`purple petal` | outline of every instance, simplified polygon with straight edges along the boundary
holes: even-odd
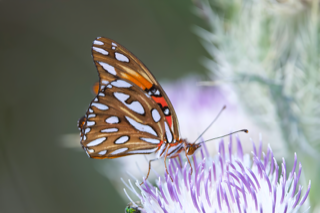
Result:
[[[256,211],[258,210],[258,206],[257,202],[256,193],[255,193],[253,188],[251,186],[251,194],[253,199],[255,203],[255,207]]]
[[[283,203],[285,192],[285,185],[283,182],[281,183],[282,191],[280,203],[281,205]]]
[[[293,182],[292,191],[291,198],[293,198],[295,194],[297,183],[297,179],[295,171],[294,173],[294,178]]]
[[[286,165],[285,160],[286,159],[282,158],[283,161],[282,166],[282,173],[284,184],[286,181]]]
[[[258,189],[260,189],[260,185],[258,180],[257,179],[255,175],[252,171],[251,169],[247,168],[247,169],[250,173],[251,175],[254,179],[258,187]],[[252,183],[252,185],[253,185],[253,184]]]
[[[270,160],[271,162],[269,175],[270,173],[270,175],[273,174],[274,168],[274,159],[273,161],[274,156],[271,150],[271,156]]]
[[[229,172],[227,175],[227,184],[229,192],[231,198],[233,203],[235,203],[235,201],[233,193],[231,187],[231,185],[229,177]]]
[[[295,152],[294,155],[294,164],[291,172],[289,178],[290,180],[293,176],[293,174],[295,171],[297,163],[297,156]]]
[[[196,197],[195,193],[195,189],[193,188],[192,187],[191,194],[192,200],[194,205],[198,211],[199,213],[200,210],[198,206]]]
[[[220,195],[219,191],[219,187],[217,186],[216,192],[217,196],[217,199],[220,212],[222,210],[221,206]]]
[[[236,162],[239,166],[241,169],[244,174],[245,172],[245,170],[242,164],[239,160],[236,160]]]
[[[293,208],[295,208],[300,198],[301,192],[301,187],[299,184],[299,188],[296,198],[294,205],[293,203]]]
[[[279,167],[276,162],[276,160],[274,157],[275,167],[275,172],[274,185],[276,185],[278,181],[278,173]]]
[[[218,153],[219,157],[220,164],[221,168],[221,175],[225,174],[224,173],[224,167],[221,155],[219,154],[221,153]]]
[[[200,146],[204,149],[206,157],[209,157],[210,156],[207,148],[206,143],[204,143]],[[203,142],[203,139],[202,140]]]
[[[302,166],[300,162],[299,161],[299,169],[297,178],[298,182],[301,174],[302,168]]]
[[[237,143],[237,152],[238,158],[242,159],[240,160],[243,161],[243,151],[241,143],[239,137],[238,136],[236,137]]]
[[[202,202],[201,203],[201,209],[203,213],[206,213]]]
[[[260,160],[261,159],[262,149],[262,138],[260,134],[259,143],[259,148],[258,159]]]
[[[207,177],[205,183],[205,194],[207,202],[209,206],[210,208],[211,206],[211,204],[208,192],[208,185],[209,177]]]
[[[266,173],[264,171],[263,175],[264,173],[265,180],[266,180],[268,184],[270,194],[272,191],[271,184],[269,179]]]
[[[300,205],[304,205],[303,204],[307,198],[310,190],[311,185],[311,181],[309,181],[309,183],[307,191],[305,195],[302,199],[300,203]]]
[[[244,185],[241,181],[241,188],[243,196],[243,198],[245,202],[245,208],[247,208],[247,202],[245,190],[244,187]]]
[[[200,197],[200,193],[201,181],[204,174],[204,171],[202,171],[200,175],[199,179],[196,183],[196,188],[197,196]]]
[[[230,134],[230,137],[228,138],[230,138],[228,146],[229,156],[229,161],[232,162],[232,137]]]
[[[253,148],[253,152],[256,157],[257,155],[257,153],[255,144],[251,138],[250,139],[252,143]]]
[[[237,190],[235,190],[235,196],[236,200],[239,213],[241,213],[240,205],[239,196]]]
[[[188,189],[187,178],[187,174],[185,173],[187,173],[186,169],[187,165],[187,163],[186,161],[184,168],[183,169],[183,173],[184,183],[187,190],[190,190]]]
[[[175,187],[177,190],[179,195],[180,193],[181,195],[179,184],[178,182],[179,176],[178,174],[179,170],[177,167],[176,172],[174,179],[175,183]]]
[[[228,209],[228,212],[232,212],[231,211],[228,200],[227,196],[225,191],[223,189],[224,198],[225,196],[225,201],[227,205]]]
[[[212,166],[213,170],[214,182],[216,182],[216,171],[215,164],[213,161]]]
[[[276,200],[277,202],[276,197],[276,187],[274,184],[273,189],[273,199],[272,203],[273,207],[273,212],[275,212]]]
[[[287,202],[285,206],[284,213],[286,213],[287,212],[288,204]]]
[[[166,203],[168,205],[169,205],[168,200],[167,200],[162,188],[161,179],[159,176],[159,189],[162,197]]]

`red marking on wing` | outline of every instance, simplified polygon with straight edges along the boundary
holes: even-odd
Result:
[[[161,106],[163,107],[167,107],[168,105],[164,98],[165,97],[158,97],[152,96],[152,97],[156,103],[163,105]]]
[[[153,99],[156,103],[161,104],[162,107],[167,107],[168,105],[164,97],[158,97],[152,96]],[[171,115],[169,116],[165,116],[167,121],[170,128],[172,127],[172,117]]]
[[[169,116],[165,116],[167,120],[169,127],[172,127],[172,116],[171,115]]]

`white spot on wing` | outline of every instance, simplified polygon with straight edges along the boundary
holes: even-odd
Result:
[[[96,117],[96,114],[90,114],[86,117],[89,118]]]
[[[102,150],[104,151],[101,151],[97,154],[101,155],[105,155],[107,152],[107,150]]]
[[[169,109],[167,107],[164,111],[165,116],[166,115],[169,115]]]
[[[87,127],[95,125],[95,122],[93,121],[87,121],[86,125]]]
[[[158,136],[157,134],[150,126],[139,123],[133,119],[132,119],[129,117],[125,116],[125,117],[132,126],[136,129],[140,131],[146,132],[156,136]]]
[[[105,120],[106,122],[107,123],[112,124],[119,123],[119,118],[116,116],[112,116],[110,117]]]
[[[103,49],[95,47],[92,47],[93,51],[94,49],[95,51],[100,53],[104,55],[108,55],[109,53],[109,52]]]
[[[107,85],[109,82],[110,81],[102,80],[101,83]]]
[[[99,96],[104,97],[105,97],[105,95],[102,91],[101,93],[100,91]]]
[[[113,46],[117,46],[117,44],[113,42],[112,43]]]
[[[93,44],[98,45],[103,45],[104,43],[100,41],[96,40],[94,40]]]
[[[88,134],[86,133],[90,132],[91,129],[90,128],[86,128],[85,130],[85,134]]]
[[[115,97],[130,109],[135,112],[139,114],[144,114],[144,109],[142,105],[137,101],[133,101],[131,104],[127,104],[125,101],[131,96],[128,95],[123,93],[115,92],[114,95]]]
[[[115,53],[115,57],[118,61],[125,62],[129,62],[129,58],[124,55],[120,53],[115,52],[117,53]]]
[[[92,103],[91,106],[94,106],[100,110],[105,110],[109,109],[109,107],[103,104],[99,103]]]
[[[166,121],[165,124],[166,136],[168,141],[167,142],[171,143],[173,138],[172,135],[171,131]]]
[[[123,93],[115,92],[114,91],[114,95],[117,99],[125,104],[127,104],[123,102],[125,101],[131,96]]]
[[[114,151],[110,154],[114,155],[124,152],[128,150],[128,148],[121,148],[119,149]]]
[[[161,117],[157,109],[153,109],[152,112],[152,117],[155,122],[158,122],[161,118]]]
[[[93,153],[94,151],[94,149],[88,149],[86,150],[90,153]]]
[[[98,98],[95,98],[94,101],[97,102],[98,100]]]
[[[140,154],[147,153],[151,153],[155,152],[158,148],[157,146],[156,148],[150,149],[143,149],[137,150],[129,151],[126,153]]]
[[[103,133],[108,133],[112,132],[116,132],[119,130],[116,128],[107,128],[109,129],[104,129],[100,131]]]
[[[91,113],[93,113],[93,110],[90,108],[87,110]]]
[[[123,80],[115,80],[117,81],[113,81],[111,84],[116,87],[121,88],[128,88],[132,86],[131,84]]]
[[[116,71],[115,71],[114,67],[108,64],[103,62],[99,62],[99,63],[103,68],[104,69],[108,72],[113,75],[116,75]]]
[[[129,137],[127,136],[121,136],[121,137],[117,139],[114,143],[117,144],[122,144],[128,141],[129,139]]]
[[[160,142],[160,140],[151,138],[140,138],[140,139],[149,143],[155,144],[159,144]]]
[[[99,138],[92,141],[86,145],[87,147],[96,146],[102,143],[106,140],[106,137],[101,137],[103,138]]]

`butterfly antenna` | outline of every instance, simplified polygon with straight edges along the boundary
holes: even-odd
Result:
[[[213,138],[200,142],[201,143],[209,142],[210,141],[225,137],[239,132],[243,132],[248,133],[248,130],[247,129],[243,129],[241,130],[235,131],[228,134],[223,135],[218,137]]]
[[[226,108],[225,104],[218,114],[214,119],[209,125],[199,136],[193,143],[197,142],[203,135],[212,125],[219,117],[223,110],[226,109]]]

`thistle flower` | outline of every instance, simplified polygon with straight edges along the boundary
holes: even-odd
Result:
[[[244,155],[239,138],[236,141],[237,147],[236,154],[232,154],[232,137],[226,149],[223,140],[219,144],[219,153],[211,158],[204,143],[198,156],[193,155],[193,172],[190,176],[191,169],[186,161],[181,167],[182,157],[168,160],[168,170],[174,180],[172,183],[166,172],[163,176],[158,176],[155,182],[156,186],[151,185],[150,180],[145,180],[143,186],[136,180],[136,185],[141,192],[139,194],[129,179],[129,185],[124,182],[128,189],[137,196],[143,205],[141,212],[162,212],[166,213],[175,212],[282,212],[297,212],[305,202],[309,193],[311,184],[310,180],[306,193],[302,193],[302,186],[298,184],[301,175],[302,167],[300,162],[297,169],[297,156],[294,157],[294,164],[292,170],[287,170],[285,160],[283,159],[280,167],[275,159],[272,151],[270,145],[266,154],[262,152],[262,144],[261,140],[258,152],[253,142],[253,150],[251,158],[248,154]],[[135,204],[124,188],[126,194],[134,206]]]

